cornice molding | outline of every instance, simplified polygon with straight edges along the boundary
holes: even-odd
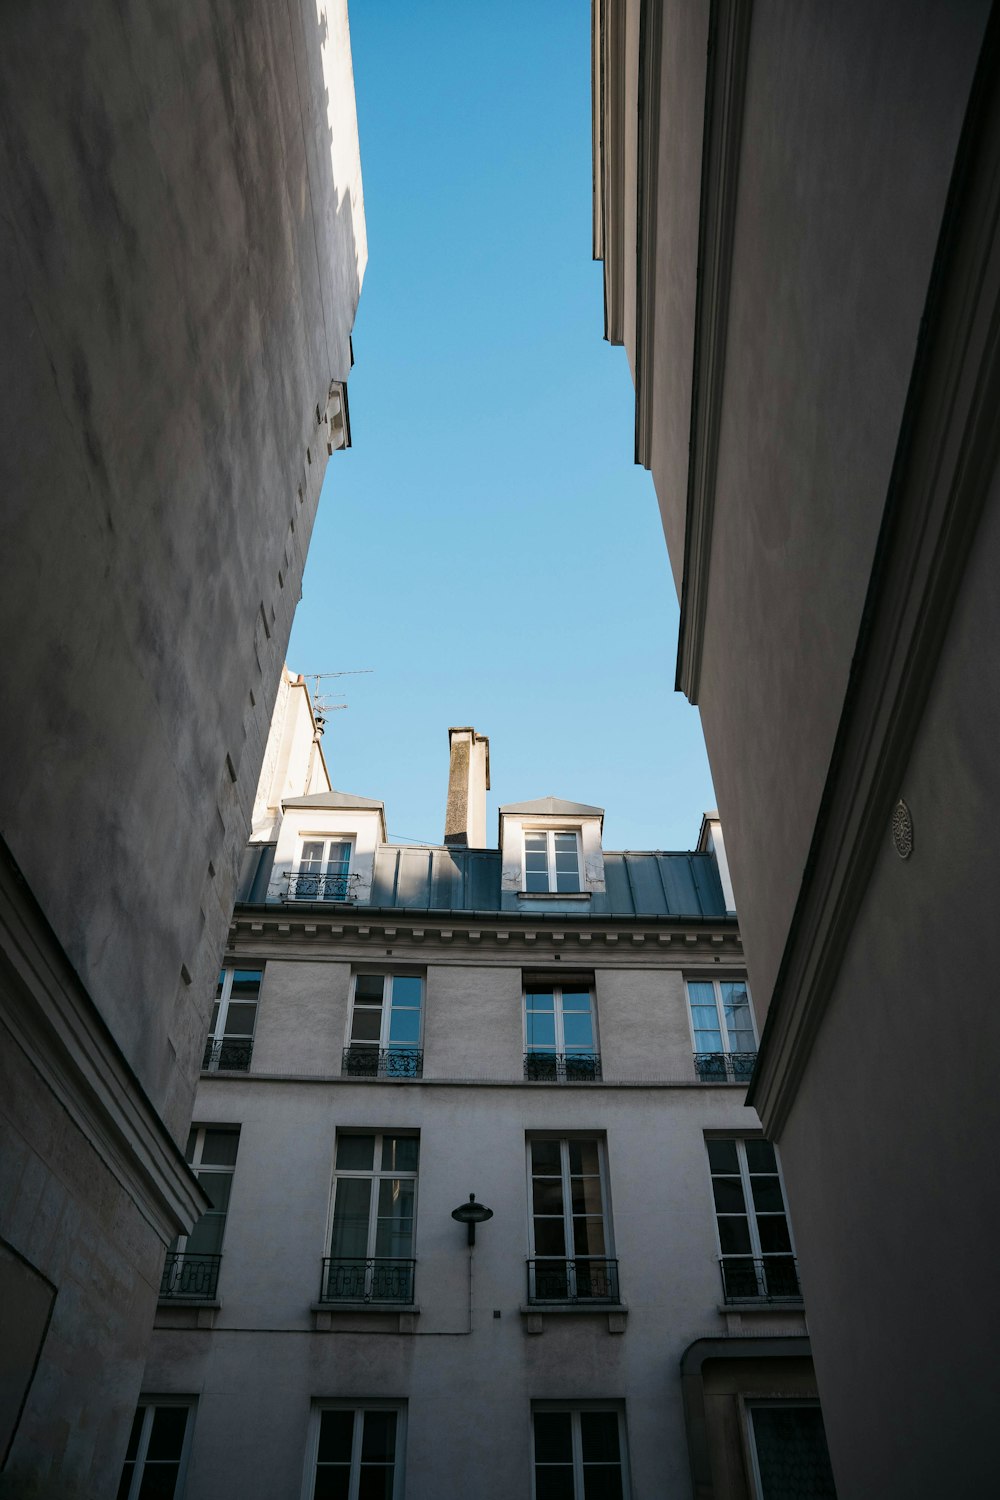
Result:
[[[1000,455],[1000,14],[994,6],[984,41],[953,171],[852,671],[812,844],[775,989],[749,1098],[770,1134],[779,1135],[794,1099],[870,878],[879,848],[890,836],[891,818],[934,676],[981,513]]]
[[[663,41],[662,0],[641,0],[639,24],[637,182],[635,393],[635,462],[649,469],[651,461],[651,438],[653,418],[653,363],[656,278],[656,213],[660,125],[660,75]]]
[[[177,1234],[189,1230],[208,1205],[205,1196],[86,991],[5,846],[0,843],[0,1018],[52,1093],[165,1244]]]
[[[688,480],[676,687],[697,705],[707,603],[721,413],[724,387],[729,305],[747,65],[751,30],[752,0],[712,0],[709,28],[703,144]]]
[[[604,267],[605,338],[612,344],[622,344],[624,336],[624,172],[626,123],[625,112],[625,31],[626,9],[624,0],[594,0],[594,43],[600,47],[599,77],[594,84],[594,95],[599,98],[600,116],[599,136],[600,150],[600,205],[601,223],[599,241]],[[599,242],[595,230],[595,253]]]

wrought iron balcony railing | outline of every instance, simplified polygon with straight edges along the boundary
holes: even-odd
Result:
[[[743,1256],[725,1256],[720,1261],[724,1303],[749,1301],[766,1302],[800,1302],[802,1298],[795,1257],[787,1254],[773,1254],[758,1258]]]
[[[421,1078],[423,1069],[423,1054],[421,1050],[405,1048],[391,1048],[383,1049],[354,1044],[343,1050],[342,1073],[346,1076],[377,1078]]]
[[[324,1258],[319,1301],[324,1303],[357,1302],[384,1304],[412,1304],[414,1295],[415,1259],[393,1258]]]
[[[599,1081],[602,1076],[600,1054],[595,1052],[586,1053],[578,1052],[565,1054],[543,1051],[530,1051],[524,1054],[524,1068],[525,1078],[530,1081],[583,1082]]]
[[[202,1071],[249,1071],[253,1047],[253,1038],[216,1038],[208,1037],[202,1063]]]
[[[323,872],[305,868],[289,871],[287,894],[283,900],[347,902],[353,900],[361,877],[357,873],[337,872]]]
[[[694,1057],[697,1075],[700,1081],[710,1082],[750,1083],[757,1057],[757,1052],[695,1052]]]
[[[184,1252],[169,1252],[165,1260],[159,1292],[160,1299],[176,1298],[212,1300],[216,1297],[221,1254],[199,1254]]]
[[[528,1303],[618,1303],[620,1299],[618,1269],[618,1260],[601,1257],[578,1257],[572,1258],[543,1257],[528,1260]]]

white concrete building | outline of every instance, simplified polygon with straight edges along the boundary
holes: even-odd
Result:
[[[549,798],[501,807],[497,848],[483,847],[489,743],[472,729],[452,730],[447,845],[389,845],[381,801],[288,784],[264,794],[235,910],[186,1154],[215,1207],[170,1253],[120,1500],[138,1500],[154,1468],[157,1495],[196,1500],[227,1494],[282,1500],[562,1497],[699,1495],[780,1497],[790,1464],[805,1465],[820,1495],[831,1494],[794,1252],[777,1161],[744,1094],[757,1044],[717,820],[706,818],[701,853],[605,851],[600,807]],[[278,745],[271,765],[291,763]]]

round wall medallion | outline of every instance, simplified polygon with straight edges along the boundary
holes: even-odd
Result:
[[[892,837],[895,850],[901,859],[909,858],[913,850],[913,825],[910,810],[905,801],[900,798],[893,812],[892,819]]]

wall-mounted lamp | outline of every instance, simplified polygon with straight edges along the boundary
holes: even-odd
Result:
[[[470,1193],[468,1203],[464,1203],[453,1211],[451,1216],[456,1220],[466,1224],[468,1229],[468,1244],[472,1247],[475,1243],[475,1233],[476,1225],[486,1221],[493,1217],[493,1210],[481,1204],[476,1202],[475,1195]]]

